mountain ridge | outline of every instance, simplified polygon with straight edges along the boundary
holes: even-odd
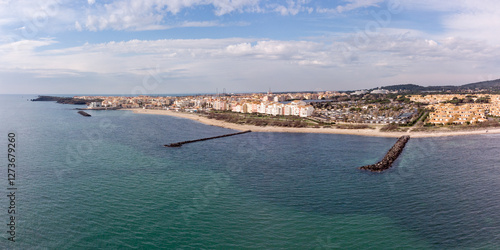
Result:
[[[396,90],[403,91],[446,91],[450,90],[453,91],[468,90],[483,89],[496,90],[500,90],[500,79],[493,80],[471,83],[456,86],[452,85],[436,86],[423,86],[415,84],[401,84],[385,86],[379,87],[380,89],[384,89],[392,91]],[[379,88],[374,88],[370,90],[379,89]]]

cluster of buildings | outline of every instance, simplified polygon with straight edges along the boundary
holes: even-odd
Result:
[[[133,108],[154,109],[181,110],[190,112],[207,111],[213,110],[228,111],[243,113],[258,113],[272,115],[278,115],[308,117],[312,115],[314,111],[314,107],[301,100],[309,100],[328,99],[338,95],[347,95],[329,91],[325,92],[311,93],[289,93],[275,94],[269,93],[233,94],[186,96],[136,96],[132,97],[122,96],[76,96],[75,98],[90,100],[101,99],[103,102],[92,102],[87,106],[92,109],[107,108]]]
[[[294,100],[286,104],[278,102],[266,102],[252,101],[241,103],[232,103],[230,106],[232,112],[247,113],[255,113],[266,114],[276,116],[276,115],[293,116],[308,117],[313,115],[314,109],[313,105],[308,105],[303,101],[298,100]]]
[[[487,115],[496,116],[500,116],[500,95],[473,95],[475,96],[467,95],[451,94],[449,95],[439,95],[411,96],[410,100],[417,102],[428,104],[427,108],[433,110],[429,115],[428,123],[437,124],[474,124],[487,121],[488,120]],[[468,103],[460,104],[444,103],[446,102],[455,99],[470,99],[475,101],[481,98],[485,98],[489,99],[489,103]]]
[[[318,119],[324,122],[336,122],[359,123],[382,124],[396,123],[397,124],[407,124],[419,113],[416,107],[410,104],[397,103],[381,104],[361,104],[357,102],[348,101],[350,102],[339,102],[334,108],[328,109],[320,109],[315,111],[319,115]]]
[[[406,104],[393,102],[384,104],[375,103],[369,105],[356,101],[336,102],[334,108],[324,109],[320,108],[315,110],[314,106],[308,104],[306,100],[332,99],[336,96],[348,95],[343,93],[327,91],[316,93],[289,93],[273,94],[269,93],[233,94],[186,96],[85,96],[74,97],[86,100],[102,99],[102,102],[90,102],[89,108],[97,109],[102,108],[134,108],[180,110],[192,112],[216,110],[243,113],[256,113],[276,116],[278,115],[289,116],[310,117],[315,113],[316,119],[326,122],[383,123],[392,123],[405,124],[417,115],[417,110],[415,104]],[[500,95],[494,95],[476,94],[472,95],[454,94],[442,94],[438,95],[413,95],[409,97],[412,102],[427,104],[427,108],[431,110],[427,123],[438,124],[473,124],[486,121],[488,115],[500,117]],[[450,103],[449,100],[468,100],[464,103],[458,102]],[[477,99],[488,100],[488,102],[476,103]],[[386,90],[376,90],[376,95],[380,92],[386,93]]]
[[[97,99],[104,100],[101,102],[89,102],[87,108],[160,108],[168,106],[172,104],[175,99],[168,97],[162,97],[140,96],[136,96],[132,97],[128,96],[76,96],[73,98],[77,98],[87,100],[93,100]]]
[[[428,106],[435,110],[429,114],[429,118],[428,123],[437,124],[475,124],[475,123],[487,121],[486,110],[483,104],[465,104],[460,106],[449,103],[441,103]]]

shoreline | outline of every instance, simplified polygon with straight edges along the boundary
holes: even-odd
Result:
[[[354,135],[376,137],[391,137],[398,138],[405,135],[409,135],[413,138],[440,137],[451,136],[472,135],[489,134],[500,134],[500,128],[486,128],[477,130],[465,131],[452,131],[432,132],[428,131],[424,132],[381,132],[380,127],[375,129],[349,129],[327,128],[295,128],[283,127],[265,126],[265,127],[250,125],[241,125],[213,119],[206,118],[194,113],[189,113],[166,110],[142,109],[120,109],[131,111],[138,114],[163,115],[171,116],[193,120],[208,125],[221,127],[241,131],[250,130],[254,132],[269,132],[292,133],[311,133],[334,134]]]

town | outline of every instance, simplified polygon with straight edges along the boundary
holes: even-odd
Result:
[[[305,118],[308,125],[351,124],[396,124],[402,126],[414,125],[416,121],[421,120],[421,124],[431,125],[466,125],[486,122],[500,116],[500,95],[490,94],[455,94],[451,93],[439,94],[422,93],[418,94],[405,94],[404,91],[379,89],[369,91],[363,90],[359,91],[343,92],[332,91],[293,93],[271,93],[225,94],[181,96],[77,96],[73,98],[92,101],[88,103],[88,109],[157,109],[196,113],[255,114],[271,117],[294,117]]]

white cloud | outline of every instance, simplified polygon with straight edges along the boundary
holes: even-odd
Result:
[[[444,20],[444,25],[448,30],[450,35],[459,36],[461,37],[485,40],[495,43],[500,42],[500,33],[496,32],[500,29],[500,2],[496,1],[474,1],[476,2],[466,1],[464,5],[464,11],[455,14],[447,15]]]
[[[12,36],[14,33],[18,37],[17,40],[26,39],[34,39],[41,36],[43,34],[59,32],[68,28],[66,25],[74,23],[76,17],[75,10],[69,6],[65,5],[63,1],[59,0],[38,1],[34,0],[20,0],[16,1],[9,1],[0,3],[0,36]],[[17,33],[16,30],[22,31]],[[24,28],[21,30],[18,28]]]
[[[94,3],[88,10],[85,19],[86,28],[93,31],[109,29],[122,30],[141,30],[162,29],[169,28],[164,23],[170,16],[179,14],[182,10],[202,6],[210,6],[214,8],[214,15],[220,16],[235,12],[239,13],[244,12],[258,13],[275,12],[281,15],[296,15],[301,12],[312,13],[314,8],[310,6],[312,0],[290,0],[274,2],[259,0],[173,0],[169,1],[153,0],[118,0],[104,4]],[[330,12],[342,13],[361,8],[373,7],[384,0],[346,0],[347,3],[332,10],[318,7],[317,11],[325,13]]]
[[[351,88],[345,84],[373,84],[395,84],[407,81],[422,84],[441,84],[431,80],[440,77],[444,83],[452,84],[452,80],[463,79],[454,83],[473,82],[478,76],[488,74],[499,65],[500,47],[461,38],[427,39],[407,32],[402,35],[393,30],[390,34],[383,32],[376,36],[370,37],[370,41],[363,46],[356,46],[346,37],[345,42],[326,43],[310,41],[290,41],[232,38],[222,39],[156,40],[152,41],[136,40],[85,45],[70,48],[43,50],[44,46],[56,43],[53,39],[37,40],[27,40],[0,46],[0,52],[4,55],[0,60],[0,74],[7,72],[20,72],[37,78],[52,79],[93,76],[113,82],[119,76],[127,75],[135,81],[153,71],[157,73],[174,85],[195,86],[202,88],[202,84],[238,84],[238,91],[251,90],[245,86],[269,87],[287,89],[309,89],[314,86],[328,89]],[[340,80],[341,82],[328,88],[328,84]],[[374,83],[373,78],[383,82]]]
[[[418,10],[438,12],[447,12],[449,13],[463,10],[466,0],[442,1],[428,0],[407,0],[403,1],[397,1],[402,5],[405,10],[410,11]],[[475,1],[478,2],[480,1]]]
[[[346,4],[343,5],[339,5],[335,8],[325,8],[319,7],[315,10],[319,13],[328,13],[337,14],[346,12],[351,11],[357,9],[371,7],[377,6],[381,3],[385,1],[383,0],[345,0]]]
[[[289,15],[296,15],[300,12],[311,12],[313,8],[305,6],[311,1],[309,0],[295,0],[297,1],[290,0],[286,0],[286,5],[278,4],[267,4],[268,8],[275,12],[279,13],[284,16]]]
[[[232,57],[234,56],[251,60],[259,59],[280,61],[286,63],[300,65],[338,66],[340,62],[338,55],[322,43],[307,41],[287,41],[265,40],[254,42],[254,46],[250,42],[227,45],[226,50],[227,54]]]
[[[87,29],[93,31],[110,29],[121,30],[141,30],[164,29],[172,27],[164,24],[169,15],[177,15],[182,9],[190,8],[202,5],[209,5],[214,7],[214,14],[219,16],[233,12],[252,11],[258,11],[259,0],[174,0],[170,1],[152,0],[121,0],[106,4],[96,4],[89,9],[86,18],[85,25]],[[201,27],[205,27],[208,22],[194,22],[184,21],[194,26],[201,23]]]
[[[348,4],[341,6],[339,6],[335,9],[340,13],[353,10],[355,9],[362,8],[377,6],[380,2],[383,2],[383,0],[347,0]]]
[[[75,29],[78,31],[82,31],[82,27],[80,23],[77,21],[75,23]]]
[[[446,1],[420,0],[409,0],[401,2],[405,11],[413,11],[417,10],[430,12],[434,15],[439,15],[441,22],[435,25],[444,29],[441,37],[458,37],[470,39],[476,39],[482,41],[487,41],[493,44],[500,42],[500,34],[495,31],[500,30],[500,2],[493,0],[484,0],[480,1],[468,0]]]
[[[58,0],[39,1],[35,0],[20,0],[16,1],[0,1],[0,34],[5,36],[8,31],[25,26],[25,32],[19,35],[19,39],[33,39],[47,33],[54,33],[67,30],[89,30],[93,31],[106,30],[150,30],[167,29],[173,27],[205,27],[214,26],[211,20],[192,21],[177,17],[171,18],[182,10],[202,6],[213,6],[213,15],[218,16],[236,12],[260,12],[259,0],[173,0],[169,1],[157,0],[116,0],[101,2],[93,0],[87,0],[88,5],[79,6],[70,1]]]
[[[34,69],[64,69],[76,71],[100,73],[117,73],[139,68],[146,62],[169,62],[174,65],[180,61],[191,62],[195,61],[204,62],[209,65],[212,60],[221,60],[231,62],[232,59],[245,58],[252,61],[271,60],[280,61],[284,63],[306,64],[301,61],[308,61],[329,60],[329,58],[322,56],[324,44],[304,41],[291,42],[271,40],[259,41],[244,39],[193,39],[191,40],[163,40],[149,41],[133,40],[126,42],[113,42],[98,44],[86,44],[82,46],[64,49],[38,51],[45,46],[56,42],[52,40],[35,41],[27,40],[1,46],[6,53],[14,46],[19,49],[8,52],[0,61],[4,70],[17,68]],[[123,61],[123,57],[131,59]]]
[[[321,8],[321,3],[305,0],[289,0],[275,1],[253,0],[172,0],[168,1],[158,0],[113,0],[100,2],[93,0],[87,0],[87,4],[79,6],[69,1],[53,0],[42,2],[34,0],[20,0],[16,1],[0,2],[0,27],[11,25],[19,27],[25,26],[34,32],[24,34],[22,38],[31,39],[46,31],[77,30],[89,30],[93,31],[110,30],[127,30],[131,31],[168,29],[172,27],[183,27],[182,23],[191,23],[191,27],[198,23],[202,27],[206,27],[207,22],[213,22],[209,20],[199,20],[193,21],[177,15],[184,10],[189,10],[200,7],[207,7],[212,10],[213,18],[233,13],[278,13],[282,15],[296,15],[300,12],[313,14],[315,7],[318,12],[328,12],[343,13],[360,8],[376,6],[383,0],[346,0],[344,4],[332,9]]]
[[[388,28],[393,27],[407,27],[409,20],[404,20],[405,12],[398,17],[393,16],[390,24],[368,34],[364,31],[344,33],[334,30],[330,40],[324,37],[311,37],[301,40],[246,39],[242,38],[169,40],[133,40],[126,42],[111,42],[48,50],[46,46],[57,44],[55,39],[42,39],[45,30],[58,26],[75,31],[86,30],[159,30],[177,27],[208,27],[233,25],[245,25],[245,23],[229,23],[215,16],[245,12],[274,13],[291,16],[306,12],[310,14],[312,5],[319,12],[342,14],[337,16],[346,16],[349,11],[377,6],[385,8],[387,1],[373,0],[350,0],[330,9],[323,9],[306,0],[284,1],[274,4],[260,0],[179,0],[169,1],[151,0],[135,1],[129,0],[82,3],[87,10],[78,12],[63,3],[53,6],[26,0],[8,2],[13,12],[0,7],[0,33],[4,33],[2,27],[9,27],[21,35],[14,37],[7,35],[0,36],[0,77],[9,72],[28,75],[38,79],[67,79],[92,77],[110,82],[129,79],[137,80],[158,66],[162,76],[185,86],[211,86],[217,83],[238,84],[240,91],[248,90],[243,87],[261,84],[266,90],[270,85],[285,89],[309,89],[315,87],[306,84],[322,84],[321,89],[331,89],[349,84],[373,84],[366,87],[382,84],[409,82],[424,84],[442,84],[434,79],[441,79],[448,84],[472,82],[480,76],[490,76],[500,66],[500,33],[500,3],[493,1],[474,2],[466,0],[452,1],[410,0],[402,2],[404,11],[419,11],[428,15],[438,15],[440,22],[435,24],[437,32],[428,32],[424,30]],[[181,17],[181,12],[199,6],[207,6],[213,10],[212,20],[191,21]],[[383,82],[373,83],[373,78]],[[337,83],[330,88],[326,85]],[[369,20],[376,21],[370,15]]]

